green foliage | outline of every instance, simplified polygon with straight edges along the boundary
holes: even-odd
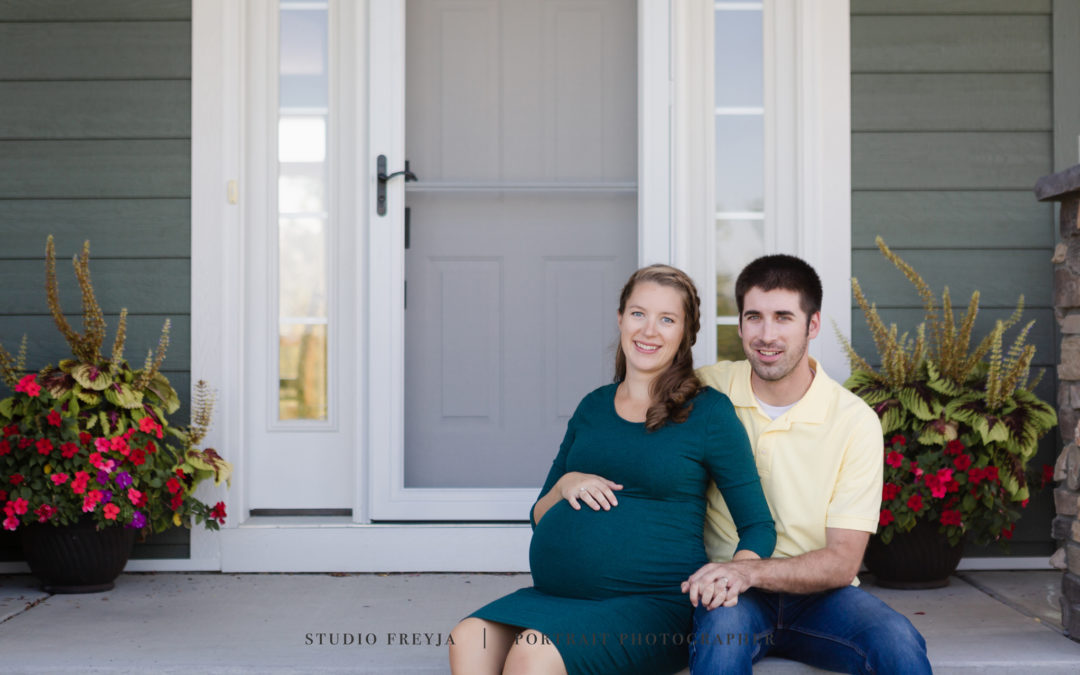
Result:
[[[3,527],[13,531],[20,523],[43,522],[70,524],[88,512],[100,527],[121,525],[156,532],[193,521],[215,530],[226,516],[223,502],[211,508],[193,495],[201,481],[212,478],[215,484],[227,482],[233,467],[212,449],[198,449],[212,418],[213,397],[204,381],[198,383],[191,428],[172,427],[167,417],[180,407],[180,398],[160,369],[169,340],[169,324],[166,320],[156,351],[151,351],[144,368],[134,371],[123,358],[127,313],[123,309],[109,359],[100,354],[106,328],[90,279],[88,241],[73,262],[83,300],[83,334],[73,331],[60,308],[52,236],[46,246],[46,283],[48,303],[56,324],[71,348],[73,357],[35,373],[25,373],[25,337],[17,358],[0,348],[0,371],[14,394],[0,401],[0,502],[4,507]]]
[[[908,532],[919,518],[935,518],[953,542],[970,532],[978,543],[1005,542],[1017,517],[1016,503],[1026,504],[1030,493],[1027,463],[1036,454],[1038,442],[1058,421],[1054,409],[1034,395],[1029,373],[1036,348],[1027,341],[1033,321],[1022,327],[1006,351],[1004,335],[1022,319],[1023,295],[1009,320],[1001,321],[972,349],[970,345],[979,303],[979,291],[974,291],[962,320],[957,325],[948,288],[942,292],[941,304],[921,276],[878,237],[876,242],[883,255],[913,284],[924,305],[924,321],[916,327],[915,339],[901,334],[895,324],[885,325],[875,306],[865,297],[856,279],[852,279],[852,290],[870,328],[882,367],[875,369],[841,336],[854,372],[845,385],[877,411],[887,440],[887,450],[904,459],[900,467],[886,463],[881,538],[887,544],[897,529]],[[955,470],[956,489],[937,496],[929,491],[918,471]],[[970,470],[994,476],[995,480],[977,480],[963,496],[957,491],[968,483]],[[958,448],[967,448],[972,466],[952,464]],[[906,502],[914,493],[924,496],[925,509],[912,510]],[[892,499],[890,483],[901,491]]]

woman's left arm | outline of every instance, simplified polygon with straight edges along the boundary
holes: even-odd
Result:
[[[714,406],[707,424],[708,432],[705,450],[705,460],[711,476],[721,493],[734,521],[739,537],[735,559],[745,559],[749,557],[767,558],[772,555],[776,541],[775,525],[762,489],[750,443],[743,425],[739,420],[729,399],[722,395]]]

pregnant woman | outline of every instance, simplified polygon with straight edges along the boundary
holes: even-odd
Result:
[[[509,673],[638,673],[650,675],[675,672],[686,666],[693,609],[679,584],[707,562],[703,542],[705,495],[709,479],[715,480],[734,517],[740,539],[737,556],[771,556],[776,532],[760,484],[746,434],[727,397],[701,384],[694,375],[691,352],[699,326],[699,298],[691,279],[673,267],[654,265],[636,271],[622,290],[618,312],[620,339],[616,354],[616,382],[589,393],[577,408],[531,515],[534,528],[529,557],[534,584],[482,607],[453,630],[450,657],[451,672],[462,675]]]

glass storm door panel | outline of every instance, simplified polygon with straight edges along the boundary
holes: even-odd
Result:
[[[482,499],[487,490],[521,489],[521,508],[494,507],[483,519],[522,520],[547,472],[576,405],[587,392],[612,380],[618,292],[637,263],[637,162],[636,3],[625,0],[471,0],[464,2],[409,0],[406,11],[405,152],[417,180],[405,185],[404,425],[402,487],[405,492],[463,491]],[[441,507],[428,518],[455,518],[453,508]]]

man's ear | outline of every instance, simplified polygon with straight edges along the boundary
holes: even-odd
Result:
[[[811,315],[808,327],[807,335],[810,340],[816,338],[820,330],[821,316],[819,311]]]

